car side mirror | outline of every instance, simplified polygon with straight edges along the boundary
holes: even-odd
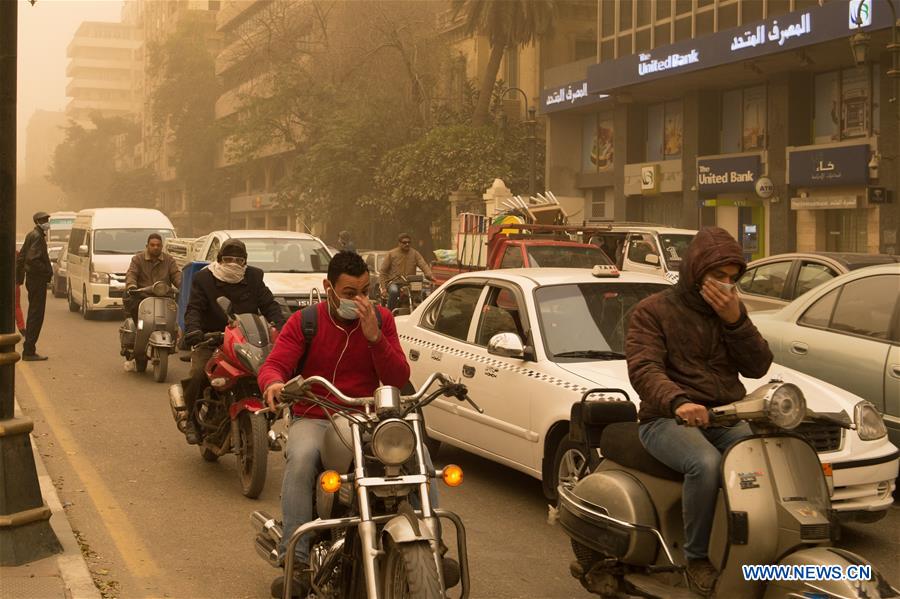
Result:
[[[652,265],[659,266],[660,262],[659,256],[656,254],[647,254],[644,258],[645,262]]]
[[[499,333],[490,338],[488,345],[488,353],[492,355],[524,359],[525,355],[525,347],[520,337],[514,333],[507,332],[505,333]]]
[[[87,245],[80,245],[78,249],[78,254],[83,257],[87,257],[89,249]]]
[[[217,305],[222,309],[229,321],[234,320],[234,315],[232,311],[232,302],[228,298],[224,296],[219,296],[216,300]]]

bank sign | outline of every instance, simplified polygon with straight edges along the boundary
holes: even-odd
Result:
[[[797,49],[837,39],[848,38],[857,30],[876,30],[889,28],[892,24],[891,12],[887,0],[828,1],[822,6],[786,14],[697,38],[659,47],[652,50],[593,65],[588,70],[588,94],[606,93],[619,88],[657,79]]]
[[[789,153],[789,184],[794,187],[811,187],[865,185],[868,181],[869,145],[863,144],[808,150],[793,151]]]
[[[608,97],[607,95],[599,94],[589,94],[587,80],[582,80],[549,89],[542,90],[541,94],[540,113],[554,112],[596,103]]]
[[[697,176],[698,189],[703,192],[727,192],[754,191],[755,184],[760,175],[761,160],[759,155],[721,158],[698,159],[697,164],[698,171]]]

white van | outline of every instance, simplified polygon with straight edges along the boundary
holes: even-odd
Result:
[[[148,236],[152,233],[158,233],[164,239],[175,236],[173,225],[163,213],[155,209],[133,208],[100,208],[83,210],[77,213],[70,236],[67,257],[68,278],[67,295],[70,311],[80,311],[85,318],[89,318],[91,313],[97,311],[122,309],[125,285],[125,275],[133,255],[145,249]]]

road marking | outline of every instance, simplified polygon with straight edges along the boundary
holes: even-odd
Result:
[[[68,428],[58,417],[46,393],[31,371],[29,365],[22,363],[16,368],[22,375],[44,417],[54,434],[67,459],[85,486],[85,492],[89,495],[99,514],[103,524],[130,572],[135,576],[141,578],[148,578],[159,575],[159,569],[123,510],[93,465],[84,457],[75,439]]]

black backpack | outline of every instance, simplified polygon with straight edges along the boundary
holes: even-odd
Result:
[[[304,339],[304,352],[294,374],[301,375],[310,351],[312,342],[317,333],[318,327],[318,304],[313,304],[306,307],[301,310],[301,329]],[[378,327],[382,329],[382,314],[376,305],[375,311]]]

